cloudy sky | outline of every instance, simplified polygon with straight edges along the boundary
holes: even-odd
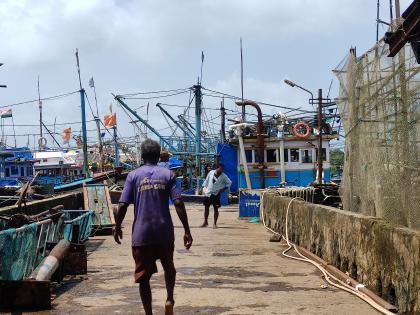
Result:
[[[201,50],[205,55],[202,86],[240,96],[240,68],[239,37],[243,38],[245,78],[244,93],[246,98],[292,107],[308,108],[306,95],[302,91],[288,87],[282,81],[287,77],[315,92],[320,88],[327,90],[333,76],[332,71],[345,56],[351,46],[356,46],[358,55],[374,45],[376,30],[376,0],[289,0],[104,0],[0,0],[0,26],[2,42],[0,49],[0,84],[7,84],[7,89],[0,89],[0,106],[37,99],[37,77],[40,76],[41,98],[79,90],[74,51],[79,48],[82,82],[92,103],[95,99],[87,81],[93,76],[96,84],[100,116],[106,114],[113,99],[111,93],[117,94],[187,88],[195,83],[200,72]],[[44,101],[44,123],[49,124],[57,123],[56,132],[61,132],[67,122],[80,122],[79,96],[74,94],[61,99]],[[12,107],[17,135],[38,134],[38,128],[24,125],[38,124],[38,108],[36,102]],[[150,102],[150,122],[163,133],[168,133],[167,126],[155,105],[157,100],[153,98]],[[113,107],[117,113],[120,133],[124,136],[132,136],[133,130],[121,109],[115,103]],[[189,93],[158,100],[170,104],[184,105],[188,103]],[[381,0],[382,19],[389,21],[389,1]],[[205,96],[204,107],[217,108],[221,100]],[[147,104],[148,100],[130,100],[128,104],[134,108]],[[10,119],[5,121],[4,134],[13,134]],[[175,117],[182,109],[177,107],[166,107]],[[27,144],[28,136],[18,136],[18,145]],[[330,96],[337,96],[337,82],[334,81]],[[410,0],[401,0],[401,11],[405,10]],[[264,107],[263,111],[268,114],[276,113],[273,108]],[[79,134],[80,125],[72,125],[74,134]],[[226,107],[235,109],[234,103],[227,100]],[[218,116],[217,111],[209,111],[208,115]],[[13,139],[9,136],[6,142],[13,145]],[[30,144],[33,146],[34,136],[29,136]],[[89,122],[88,129],[94,129],[94,124]],[[87,119],[93,119],[88,108]],[[381,36],[386,27],[380,26]],[[88,137],[94,137],[95,133],[91,132]]]

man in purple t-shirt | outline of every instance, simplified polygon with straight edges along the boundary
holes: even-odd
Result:
[[[173,293],[175,284],[176,272],[173,260],[174,244],[174,228],[169,209],[169,197],[173,200],[176,211],[185,231],[184,244],[187,250],[191,247],[193,240],[191,236],[186,210],[179,191],[176,185],[176,178],[171,170],[157,165],[160,154],[160,146],[157,142],[147,138],[141,145],[142,157],[144,165],[128,174],[115,216],[115,227],[113,232],[115,240],[119,245],[122,238],[121,225],[126,213],[129,204],[134,204],[134,220],[132,228],[132,252],[135,263],[135,282],[139,283],[140,295],[146,315],[152,314],[152,297],[150,285],[150,277],[157,272],[156,260],[160,260],[164,270],[167,293],[167,301],[165,307],[165,315],[173,315],[174,298]]]

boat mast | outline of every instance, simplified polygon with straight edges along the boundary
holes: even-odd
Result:
[[[98,107],[96,89],[95,83],[93,77],[92,77],[89,83],[92,88],[93,88],[94,92],[96,109],[96,117],[94,117],[96,124],[98,136],[98,149],[100,157],[99,170],[101,173],[103,170],[104,159],[103,150],[103,145],[101,133],[100,122]]]
[[[42,103],[40,95],[40,78],[38,74],[37,86],[38,94],[39,118],[39,125],[40,139],[42,138],[43,138],[42,125],[43,127],[42,109]],[[39,143],[39,150],[43,149],[42,148],[42,141],[40,140]]]
[[[77,67],[80,90],[81,110],[82,130],[83,152],[83,170],[86,178],[87,176],[88,178],[88,165],[87,138],[86,121],[85,102],[85,91],[82,86],[79,62],[78,50],[76,47],[75,57],[76,55]]]

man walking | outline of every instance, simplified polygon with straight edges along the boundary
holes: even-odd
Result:
[[[221,205],[220,200],[220,195],[222,192],[230,187],[232,183],[230,179],[225,175],[224,170],[224,165],[219,162],[217,169],[209,172],[206,179],[203,183],[203,192],[205,195],[203,202],[205,208],[204,217],[204,222],[201,227],[205,227],[208,226],[208,218],[210,209],[210,205],[213,205],[214,213],[214,221],[213,228],[217,228],[217,222],[219,215],[218,209]]]
[[[141,145],[142,158],[144,165],[128,174],[115,216],[115,227],[113,232],[116,243],[120,244],[123,236],[121,226],[129,204],[134,204],[134,220],[132,228],[132,252],[135,263],[134,281],[139,284],[140,295],[146,315],[152,315],[152,295],[150,285],[150,277],[157,272],[156,260],[160,260],[164,270],[167,294],[167,299],[165,307],[165,315],[173,315],[174,299],[174,291],[176,272],[173,260],[174,244],[174,228],[168,205],[169,197],[174,201],[176,211],[185,231],[184,238],[184,245],[188,250],[191,246],[193,241],[191,235],[186,210],[179,191],[176,186],[176,179],[172,171],[164,167],[157,166],[160,154],[160,146],[157,142],[147,138]]]

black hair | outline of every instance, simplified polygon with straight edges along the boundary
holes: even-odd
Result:
[[[225,167],[223,163],[218,163],[217,169],[218,167],[222,167],[224,170]]]
[[[161,148],[158,142],[154,140],[150,139],[147,139],[142,142],[141,147],[141,156],[144,162],[146,163],[157,164],[159,160],[160,156]]]

